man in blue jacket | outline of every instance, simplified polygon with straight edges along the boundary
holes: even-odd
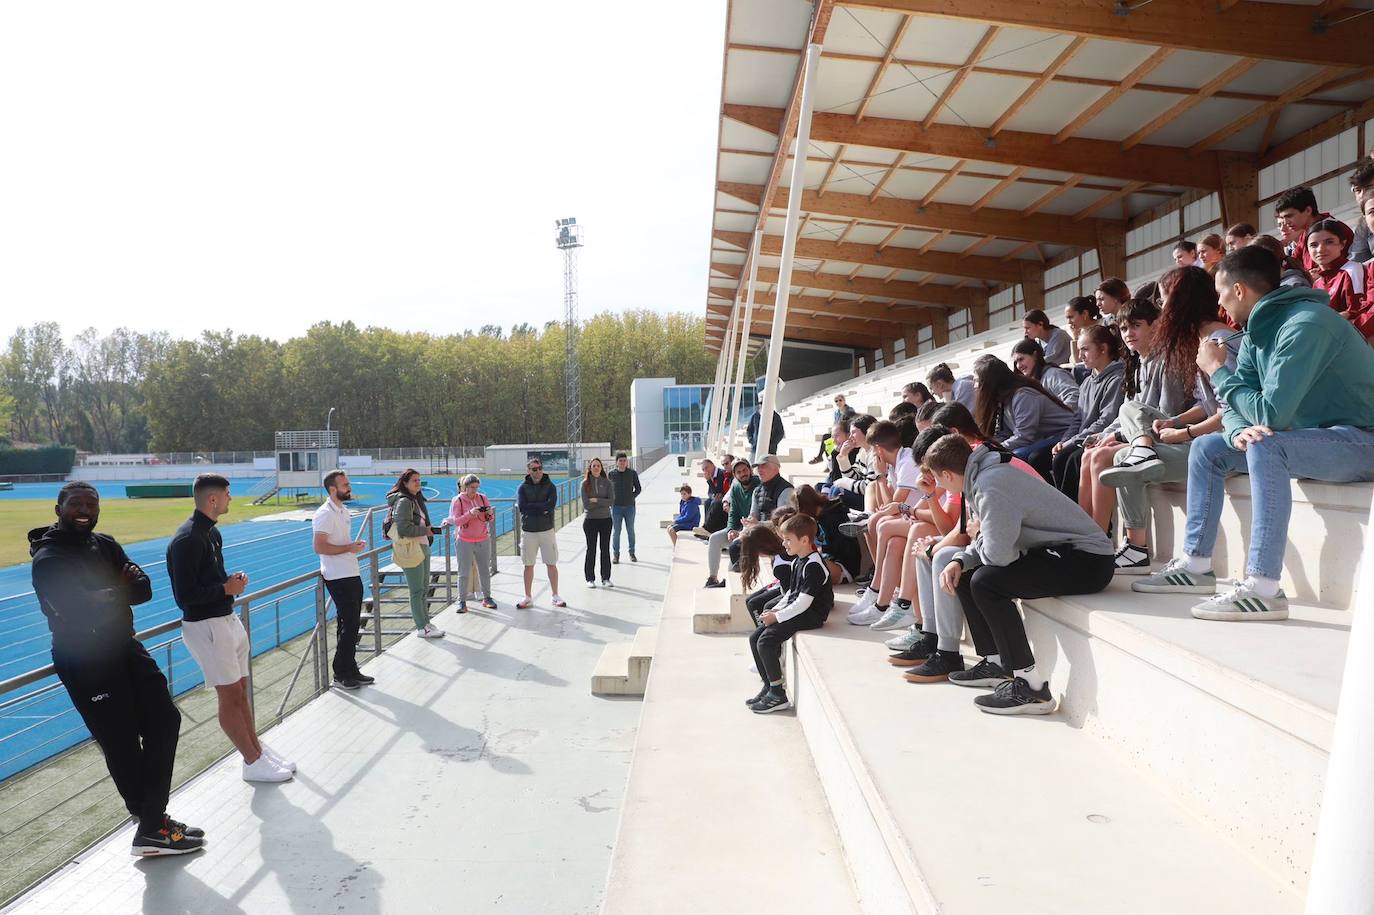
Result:
[[[1291,507],[1291,479],[1298,478],[1337,483],[1374,480],[1374,351],[1344,317],[1330,307],[1327,292],[1300,287],[1281,287],[1279,260],[1260,247],[1248,246],[1225,256],[1216,273],[1216,284],[1223,308],[1246,329],[1234,372],[1226,367],[1226,348],[1223,342],[1204,341],[1196,360],[1227,407],[1223,431],[1197,438],[1190,453],[1187,493],[1188,516],[1183,554],[1149,577],[1133,583],[1133,590],[1150,593],[1192,593],[1213,595],[1193,608],[1195,618],[1214,620],[1280,620],[1288,617],[1288,603],[1280,585]],[[1253,506],[1246,577],[1228,591],[1218,595],[1212,560],[1227,476],[1248,472]]]
[[[551,601],[554,607],[566,607],[566,602],[558,595],[558,555],[557,532],[554,528],[554,513],[558,500],[557,488],[543,472],[541,459],[533,458],[527,464],[528,475],[517,491],[517,507],[521,520],[521,554],[524,565],[524,598],[516,605],[518,609],[527,609],[533,606],[532,588],[536,561],[541,559],[546,566],[552,593]]]

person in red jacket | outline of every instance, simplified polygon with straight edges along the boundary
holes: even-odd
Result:
[[[1374,346],[1374,258],[1362,265],[1365,271],[1364,277],[1365,293],[1364,301],[1358,310],[1348,316],[1356,328],[1370,343]],[[1364,224],[1374,235],[1374,192],[1364,195],[1361,205]]]
[[[1349,261],[1348,255],[1354,234],[1347,225],[1337,219],[1324,219],[1311,226],[1306,235],[1308,252],[1317,268],[1313,273],[1313,287],[1328,292],[1332,309],[1351,319],[1362,311],[1366,298],[1364,266]]]
[[[1307,186],[1297,186],[1281,194],[1275,203],[1275,211],[1278,228],[1282,239],[1292,255],[1301,261],[1305,270],[1310,274],[1315,273],[1316,265],[1311,259],[1307,244],[1307,233],[1311,226],[1320,221],[1331,218],[1331,214],[1321,211],[1314,192]]]

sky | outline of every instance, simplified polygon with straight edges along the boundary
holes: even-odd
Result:
[[[242,2],[231,4],[73,0],[62,3],[0,3],[0,338],[35,320],[57,320],[68,338],[85,327],[160,330],[185,338],[213,328],[285,339],[324,319],[440,333],[562,319],[562,259],[553,242],[555,218],[573,216],[585,227],[580,262],[580,313],[637,308],[704,313],[725,17],[725,0],[592,0],[588,2]]]

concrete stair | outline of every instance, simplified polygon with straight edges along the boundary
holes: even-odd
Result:
[[[648,682],[658,631],[657,627],[640,627],[631,641],[607,643],[598,661],[591,678],[591,691],[594,695],[643,696]]]
[[[735,634],[752,632],[756,627],[749,615],[745,603],[745,596],[740,575],[725,568],[727,588],[698,588],[693,598],[695,608],[692,619],[693,632],[699,634]],[[728,557],[722,557],[723,565],[728,561]],[[679,549],[686,542],[679,540]],[[704,554],[704,546],[697,551]]]

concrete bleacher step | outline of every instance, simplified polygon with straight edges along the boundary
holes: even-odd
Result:
[[[975,915],[990,912],[1055,913],[1295,913],[1301,909],[1300,897],[1267,858],[1256,859],[1199,820],[1172,795],[1171,785],[1133,767],[1131,760],[1063,714],[1040,718],[1005,718],[977,712],[972,699],[982,692],[946,684],[910,685],[886,661],[880,633],[845,625],[843,600],[824,629],[799,634],[789,654],[788,676],[797,713],[841,840],[864,912]],[[1239,779],[1240,758],[1228,770]]]
[[[591,692],[596,695],[643,696],[648,682],[658,632],[657,627],[640,627],[631,641],[607,643],[598,661],[591,678]]]
[[[727,569],[724,572],[727,588],[699,588],[694,596],[693,631],[698,634],[735,634],[752,632],[756,627],[748,613],[740,575]]]
[[[1189,609],[1201,598],[1182,595],[1143,595],[1129,591],[1129,583],[1118,579],[1105,593],[1023,602],[1028,632],[1069,725],[1106,743],[1142,771],[1168,785],[1174,798],[1294,886],[1305,887],[1319,811],[1340,682],[1349,639],[1349,613],[1290,603],[1290,620],[1270,623],[1227,623],[1194,620]]]

